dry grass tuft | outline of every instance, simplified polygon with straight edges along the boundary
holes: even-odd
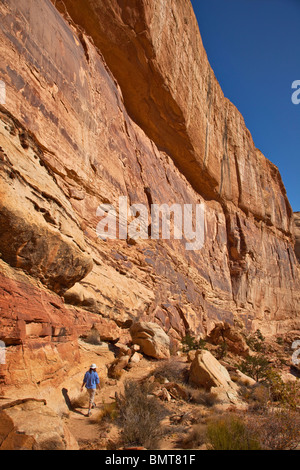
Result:
[[[88,405],[89,399],[87,393],[84,393],[79,396],[70,400],[72,409],[83,408],[84,408]]]
[[[196,424],[191,427],[190,431],[180,438],[177,442],[178,447],[182,448],[183,449],[192,449],[190,450],[196,449],[202,446],[206,443],[206,426],[203,424]]]
[[[154,377],[159,381],[163,382],[164,379],[166,379],[170,382],[181,383],[186,383],[187,379],[187,365],[177,358],[172,358],[167,360],[161,361],[161,362],[156,369],[154,373]]]

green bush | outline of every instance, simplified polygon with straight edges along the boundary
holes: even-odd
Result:
[[[254,351],[259,352],[263,352],[265,349],[265,343],[264,345],[265,339],[260,330],[257,330],[255,333],[247,337],[246,340],[247,345]]]
[[[265,373],[264,385],[268,388],[269,392],[270,398],[273,402],[279,402],[280,404],[289,408],[297,409],[300,405],[300,390],[299,381],[285,383],[278,372],[271,368]]]
[[[197,350],[204,349],[206,344],[205,340],[201,339],[200,340],[196,340],[195,337],[192,336],[188,334],[183,338],[181,342],[182,344],[182,351],[184,352],[188,352],[192,350]]]
[[[267,372],[269,368],[269,363],[267,359],[262,355],[259,355],[255,356],[249,356],[242,361],[238,366],[239,370],[245,374],[251,377],[257,381],[261,380],[261,379],[265,378]]]
[[[224,416],[226,417],[219,418],[208,423],[207,430],[207,435],[208,445],[211,450],[261,450],[260,444],[253,436],[247,428],[244,422],[239,418],[235,416]]]
[[[216,351],[217,357],[215,357],[219,360],[223,359],[227,355],[228,351],[228,345],[226,341],[223,341],[218,347]]]

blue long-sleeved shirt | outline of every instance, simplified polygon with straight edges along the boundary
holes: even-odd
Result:
[[[96,371],[87,371],[84,377],[84,383],[87,389],[95,389],[97,388],[97,384],[101,383],[100,382],[98,374]]]

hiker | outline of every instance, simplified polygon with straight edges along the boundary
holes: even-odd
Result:
[[[97,371],[96,372],[97,367],[94,363],[90,367],[89,371],[86,372],[84,377],[83,382],[81,389],[81,393],[83,390],[84,386],[85,386],[88,392],[89,396],[89,407],[87,416],[90,416],[91,412],[91,409],[96,407],[94,401],[97,387],[99,390],[100,386],[100,382],[99,377]]]

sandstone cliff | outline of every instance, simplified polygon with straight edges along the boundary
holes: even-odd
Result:
[[[296,212],[295,214],[294,212],[295,226],[295,236],[296,240],[295,245],[295,251],[298,261],[300,261],[300,212]]]
[[[294,252],[293,215],[278,169],[257,150],[238,110],[225,98],[209,64],[190,2],[186,0],[133,0],[129,2],[96,0],[69,0],[61,1],[6,0],[0,4],[0,77],[6,84],[7,103],[0,107],[0,264],[1,339],[7,346],[7,364],[2,367],[2,382],[6,387],[24,384],[61,383],[73,362],[81,363],[77,339],[96,327],[102,340],[112,341],[127,337],[132,322],[137,319],[154,321],[161,325],[175,344],[189,331],[196,336],[208,333],[216,321],[223,320],[231,323],[238,317],[250,330],[259,328],[266,334],[280,334],[299,328],[299,266]],[[97,238],[97,207],[107,202],[117,208],[119,196],[127,196],[129,204],[205,204],[205,245],[200,251],[186,251],[184,240],[105,240]]]

